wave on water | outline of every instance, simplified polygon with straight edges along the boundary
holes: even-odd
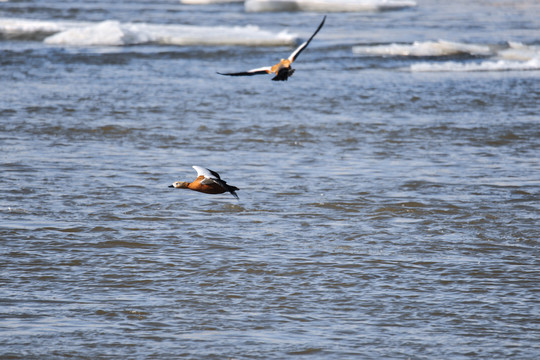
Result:
[[[424,61],[410,65],[410,70],[416,72],[440,72],[489,71],[536,70],[540,70],[540,47],[520,43],[510,42],[504,45],[471,44],[439,40],[437,41],[415,42],[411,44],[395,44],[354,46],[352,50],[354,54],[365,56],[378,56],[389,57],[393,56],[410,57],[456,57],[463,56],[463,61],[430,62]],[[478,62],[479,57],[484,59]]]
[[[296,44],[297,36],[283,31],[278,34],[263,30],[256,26],[245,26],[241,27],[176,25],[139,23],[122,23],[118,21],[110,20],[96,23],[88,22],[58,21],[45,21],[22,19],[8,19],[0,18],[0,38],[32,40],[37,41],[43,41],[47,44],[79,46],[118,46],[148,44],[190,46],[188,45],[203,45],[214,46],[229,45],[252,46],[287,46]]]
[[[334,12],[353,12],[376,11],[382,11],[397,10],[417,6],[416,1],[406,0],[246,0],[244,5],[247,12],[269,12],[292,11]]]

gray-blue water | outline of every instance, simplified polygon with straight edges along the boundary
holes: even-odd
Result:
[[[265,39],[287,40],[283,30],[301,42],[315,30],[324,13],[305,12],[245,13],[243,4],[184,5],[174,1],[6,1],[0,5],[0,359],[123,359],[536,359],[540,357],[540,201],[540,5],[535,1],[418,1],[417,6],[394,11],[329,13],[324,27],[294,65],[296,72],[286,83],[276,83],[268,76],[237,78],[219,76],[215,71],[234,72],[274,64],[293,50],[295,45],[258,46]],[[229,194],[211,195],[167,187],[174,181],[192,181],[196,176],[192,164],[214,169],[230,184],[240,188],[238,201]],[[252,44],[231,44],[215,36],[237,25],[243,29],[235,41]],[[179,25],[205,26],[197,38],[184,39]]]

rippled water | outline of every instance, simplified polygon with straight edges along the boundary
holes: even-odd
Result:
[[[338,359],[350,358],[421,359],[536,359],[540,354],[539,256],[540,220],[540,87],[538,3],[531,1],[488,1],[442,5],[435,1],[419,1],[415,7],[395,11],[329,14],[325,26],[299,59],[294,76],[285,83],[271,82],[269,77],[230,78],[217,75],[215,71],[239,71],[271,64],[292,52],[292,46],[245,46],[168,43],[135,41],[149,38],[148,24],[162,36],[178,36],[176,25],[210,26],[259,26],[252,34],[239,33],[238,42],[267,39],[284,30],[301,40],[309,36],[323,17],[319,12],[245,13],[242,3],[189,6],[172,1],[144,2],[6,2],[0,3],[0,280],[0,357],[6,359],[95,358]],[[195,179],[194,164],[217,170],[227,182],[240,188],[238,201],[228,194],[212,195],[167,188],[174,181]],[[35,26],[38,19],[60,27],[69,20],[75,32],[105,41],[87,26],[107,27],[105,34],[130,34],[129,43],[83,45],[89,38],[70,37],[71,45],[46,43],[50,34]],[[17,36],[7,27],[5,19],[16,20]],[[217,31],[205,29],[203,43]]]

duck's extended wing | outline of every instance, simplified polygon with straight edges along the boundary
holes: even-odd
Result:
[[[319,31],[321,29],[325,22],[326,17],[325,15],[322,21],[316,30],[308,40],[300,45],[297,49],[292,52],[288,59],[291,63],[295,61],[296,59],[304,49],[308,46],[311,41]]]
[[[224,73],[216,72],[221,75],[234,76],[250,76],[262,74],[266,74],[271,73],[271,67],[263,67],[254,69],[245,72],[231,73]]]

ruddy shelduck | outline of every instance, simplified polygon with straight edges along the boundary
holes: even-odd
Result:
[[[249,76],[263,74],[275,74],[275,77],[271,79],[274,81],[284,81],[288,80],[288,77],[292,76],[295,70],[291,68],[291,64],[297,59],[300,54],[309,44],[316,34],[317,34],[324,24],[326,17],[325,15],[322,21],[316,30],[310,38],[293,51],[287,59],[281,59],[280,62],[272,66],[263,67],[250,70],[245,72],[231,73],[223,73],[217,72],[221,75],[234,76]]]
[[[225,181],[221,179],[218,173],[209,169],[198,166],[192,166],[197,171],[198,177],[192,182],[186,182],[178,181],[169,186],[170,188],[185,189],[189,189],[209,194],[219,194],[229,192],[235,197],[239,199],[236,193],[239,189],[238,187],[228,185]]]

